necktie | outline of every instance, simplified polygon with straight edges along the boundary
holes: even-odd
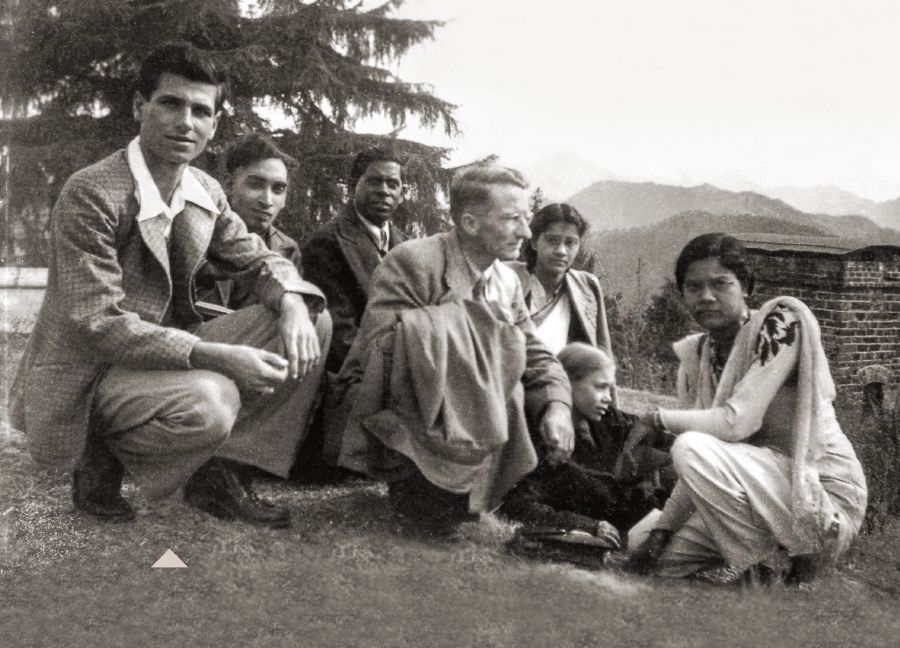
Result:
[[[485,302],[487,301],[486,296],[486,282],[484,276],[480,276],[476,281],[472,289],[472,293],[473,299],[480,301]]]
[[[388,233],[386,229],[381,229],[380,236],[380,251],[382,255],[386,254],[388,251]]]

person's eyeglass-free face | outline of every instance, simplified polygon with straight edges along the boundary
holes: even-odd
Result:
[[[563,274],[573,265],[580,249],[581,239],[576,225],[568,222],[556,222],[549,225],[536,239],[532,238],[531,245],[536,254],[536,270],[541,271],[546,271],[555,275]]]
[[[717,256],[692,262],[688,267],[683,284],[682,294],[685,304],[697,323],[711,332],[729,329],[740,325],[741,319],[747,310],[746,291],[734,272],[723,266]]]

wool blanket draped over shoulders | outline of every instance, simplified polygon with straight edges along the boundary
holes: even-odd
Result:
[[[738,392],[747,393],[748,385],[742,383],[752,365],[768,351],[764,346],[798,333],[799,345],[796,372],[796,395],[790,415],[791,436],[789,446],[791,457],[791,508],[793,515],[793,531],[809,553],[841,554],[859,529],[835,524],[834,504],[819,478],[827,478],[830,484],[846,481],[856,499],[862,498],[862,512],[865,508],[865,484],[852,475],[820,475],[820,465],[834,466],[834,462],[823,461],[828,453],[854,454],[837,422],[832,403],[835,397],[835,387],[824,351],[818,322],[807,306],[795,297],[782,296],[766,302],[739,331],[717,384],[712,374],[711,349],[705,334],[692,335],[675,344],[674,349],[681,362],[678,378],[678,393],[681,406],[698,410],[730,406]],[[763,404],[754,425],[758,428],[767,405]],[[785,316],[769,317],[778,310]],[[852,463],[858,466],[854,455]]]
[[[403,464],[397,453],[412,461],[428,480],[450,492],[469,493],[469,509],[474,512],[494,510],[505,494],[523,477],[537,466],[536,454],[527,430],[522,379],[526,368],[525,335],[515,326],[504,322],[492,310],[495,305],[472,300],[462,300],[401,311],[394,327],[371,344],[362,379],[354,388],[353,406],[341,442],[339,465],[387,480]]]

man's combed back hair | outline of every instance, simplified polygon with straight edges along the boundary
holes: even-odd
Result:
[[[599,371],[609,368],[615,369],[616,365],[611,356],[603,349],[579,342],[574,342],[565,346],[556,356],[564,368],[570,381],[577,382]]]
[[[754,277],[749,263],[747,251],[741,242],[732,236],[722,233],[707,233],[694,238],[683,248],[676,262],[675,271],[676,283],[679,291],[683,292],[685,277],[689,267],[694,262],[713,257],[718,259],[721,265],[734,273],[748,295],[753,293]]]
[[[471,208],[484,206],[491,198],[490,187],[500,185],[512,185],[526,190],[529,185],[523,174],[514,169],[494,164],[475,164],[463,168],[457,171],[452,178],[450,188],[450,212],[454,222],[458,223],[461,215]]]
[[[161,76],[166,73],[183,77],[191,81],[217,85],[217,92],[215,106],[216,111],[220,110],[225,100],[227,91],[226,76],[215,64],[208,52],[200,49],[187,42],[169,42],[155,49],[144,59],[140,67],[136,89],[145,99],[149,99],[157,88]]]
[[[271,138],[259,133],[252,133],[242,136],[227,149],[225,165],[228,173],[233,174],[240,168],[250,165],[262,160],[275,158],[281,160],[289,170],[297,167],[298,163],[296,159],[280,150]]]
[[[349,182],[349,188],[351,192],[354,190],[359,180],[365,173],[370,164],[377,162],[392,162],[396,163],[400,166],[401,176],[401,181],[405,183],[404,172],[405,161],[394,148],[388,145],[377,145],[368,147],[360,151],[355,157],[351,166]]]

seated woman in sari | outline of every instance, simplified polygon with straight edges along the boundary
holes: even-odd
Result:
[[[613,544],[618,546],[619,536],[664,501],[674,481],[674,475],[668,477],[671,461],[667,450],[644,446],[631,450],[635,462],[624,470],[619,461],[635,416],[621,412],[611,405],[615,384],[615,363],[606,351],[581,343],[572,343],[557,354],[572,385],[573,421],[576,435],[573,455],[564,463],[554,464],[546,459],[509,494],[499,512],[509,518],[525,523],[527,527],[549,527],[571,531],[584,531],[600,537],[615,538]]]
[[[582,342],[611,351],[608,327],[600,282],[593,274],[573,268],[588,224],[576,209],[566,204],[547,204],[535,214],[530,226],[532,237],[525,251],[526,263],[509,264],[517,270],[536,329],[536,334],[553,353],[557,354],[569,342]]]
[[[663,430],[676,435],[671,453],[679,481],[648,538],[635,551],[628,564],[635,571],[676,577],[693,575],[720,582],[735,579],[750,566],[776,567],[797,583],[813,576],[820,565],[829,563],[847,549],[863,521],[867,498],[865,479],[854,450],[836,421],[832,402],[836,393],[815,317],[805,304],[792,297],[778,297],[751,312],[745,301],[754,286],[742,243],[725,234],[705,234],[689,242],[676,261],[675,277],[684,302],[705,333],[690,335],[673,346],[679,359],[678,394],[682,410],[661,409],[640,419],[632,431],[628,447]]]

